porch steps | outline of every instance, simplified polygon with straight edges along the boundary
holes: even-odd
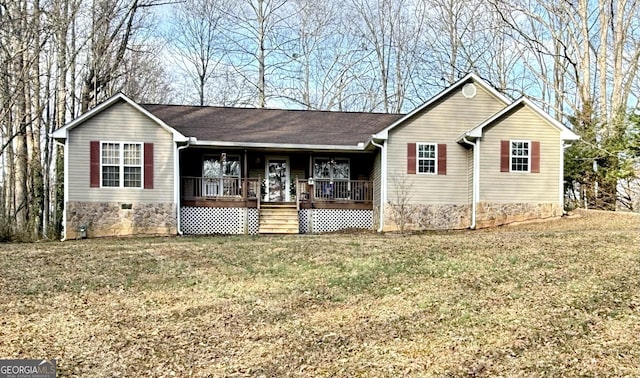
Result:
[[[259,234],[299,234],[299,227],[298,212],[295,204],[281,203],[263,203],[260,208],[259,229]]]

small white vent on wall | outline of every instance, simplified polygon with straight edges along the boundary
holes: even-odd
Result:
[[[467,98],[474,98],[477,92],[475,85],[472,83],[468,83],[463,86],[462,91],[463,95]]]

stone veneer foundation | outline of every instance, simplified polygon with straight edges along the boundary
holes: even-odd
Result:
[[[563,213],[563,207],[557,203],[497,203],[477,202],[476,221],[477,228],[491,227],[510,223],[531,220],[542,219],[561,216]]]
[[[176,208],[174,203],[139,203],[105,202],[67,202],[66,207],[66,239],[72,239],[80,237],[78,230],[82,226],[86,227],[87,237],[118,236],[147,234],[158,235],[173,235],[177,234],[176,215]]]
[[[563,214],[563,207],[556,203],[493,203],[481,202],[477,204],[476,217],[476,228],[492,227],[515,222],[558,217]],[[406,230],[440,230],[469,228],[471,224],[471,205],[459,205],[445,204],[443,205],[409,205],[407,215]],[[394,221],[394,209],[388,203],[385,207],[385,231],[394,231],[399,229]]]
[[[409,205],[407,212],[407,220],[405,226],[405,230],[435,230],[462,229],[470,227],[471,208],[469,205],[451,204],[444,204],[440,205]],[[384,209],[385,223],[384,231],[399,230],[394,220],[394,210],[391,205],[386,204]]]

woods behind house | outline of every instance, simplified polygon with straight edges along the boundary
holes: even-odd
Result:
[[[59,236],[62,216],[63,183],[62,151],[48,134],[120,90],[138,102],[288,108],[399,113],[412,109],[466,73],[474,72],[514,99],[525,94],[583,138],[566,150],[566,195],[575,204],[592,208],[637,210],[640,131],[638,66],[640,57],[640,3],[632,0],[579,0],[574,2],[502,0],[349,0],[345,1],[277,0],[186,0],[178,3],[159,0],[72,0],[0,1],[0,240],[29,240]]]

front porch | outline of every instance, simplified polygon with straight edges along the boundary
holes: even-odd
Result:
[[[266,195],[259,190],[262,179],[258,178],[213,180],[201,177],[183,177],[182,183],[181,223],[184,234],[233,234],[316,233],[329,232],[352,228],[371,229],[373,225],[373,183],[368,180],[331,181],[327,180],[294,179],[295,189],[291,196],[293,201],[272,201],[264,202]]]
[[[272,155],[267,152],[244,151],[240,152],[205,149],[195,149],[187,152],[181,162],[182,177],[180,182],[181,224],[183,232],[190,234],[243,234],[278,233],[279,228],[289,233],[329,232],[349,228],[360,228],[371,229],[373,224],[374,183],[369,176],[373,166],[373,153],[334,156],[329,154],[295,153]],[[298,215],[296,224],[291,225],[291,217],[273,216],[274,205],[290,209]]]

